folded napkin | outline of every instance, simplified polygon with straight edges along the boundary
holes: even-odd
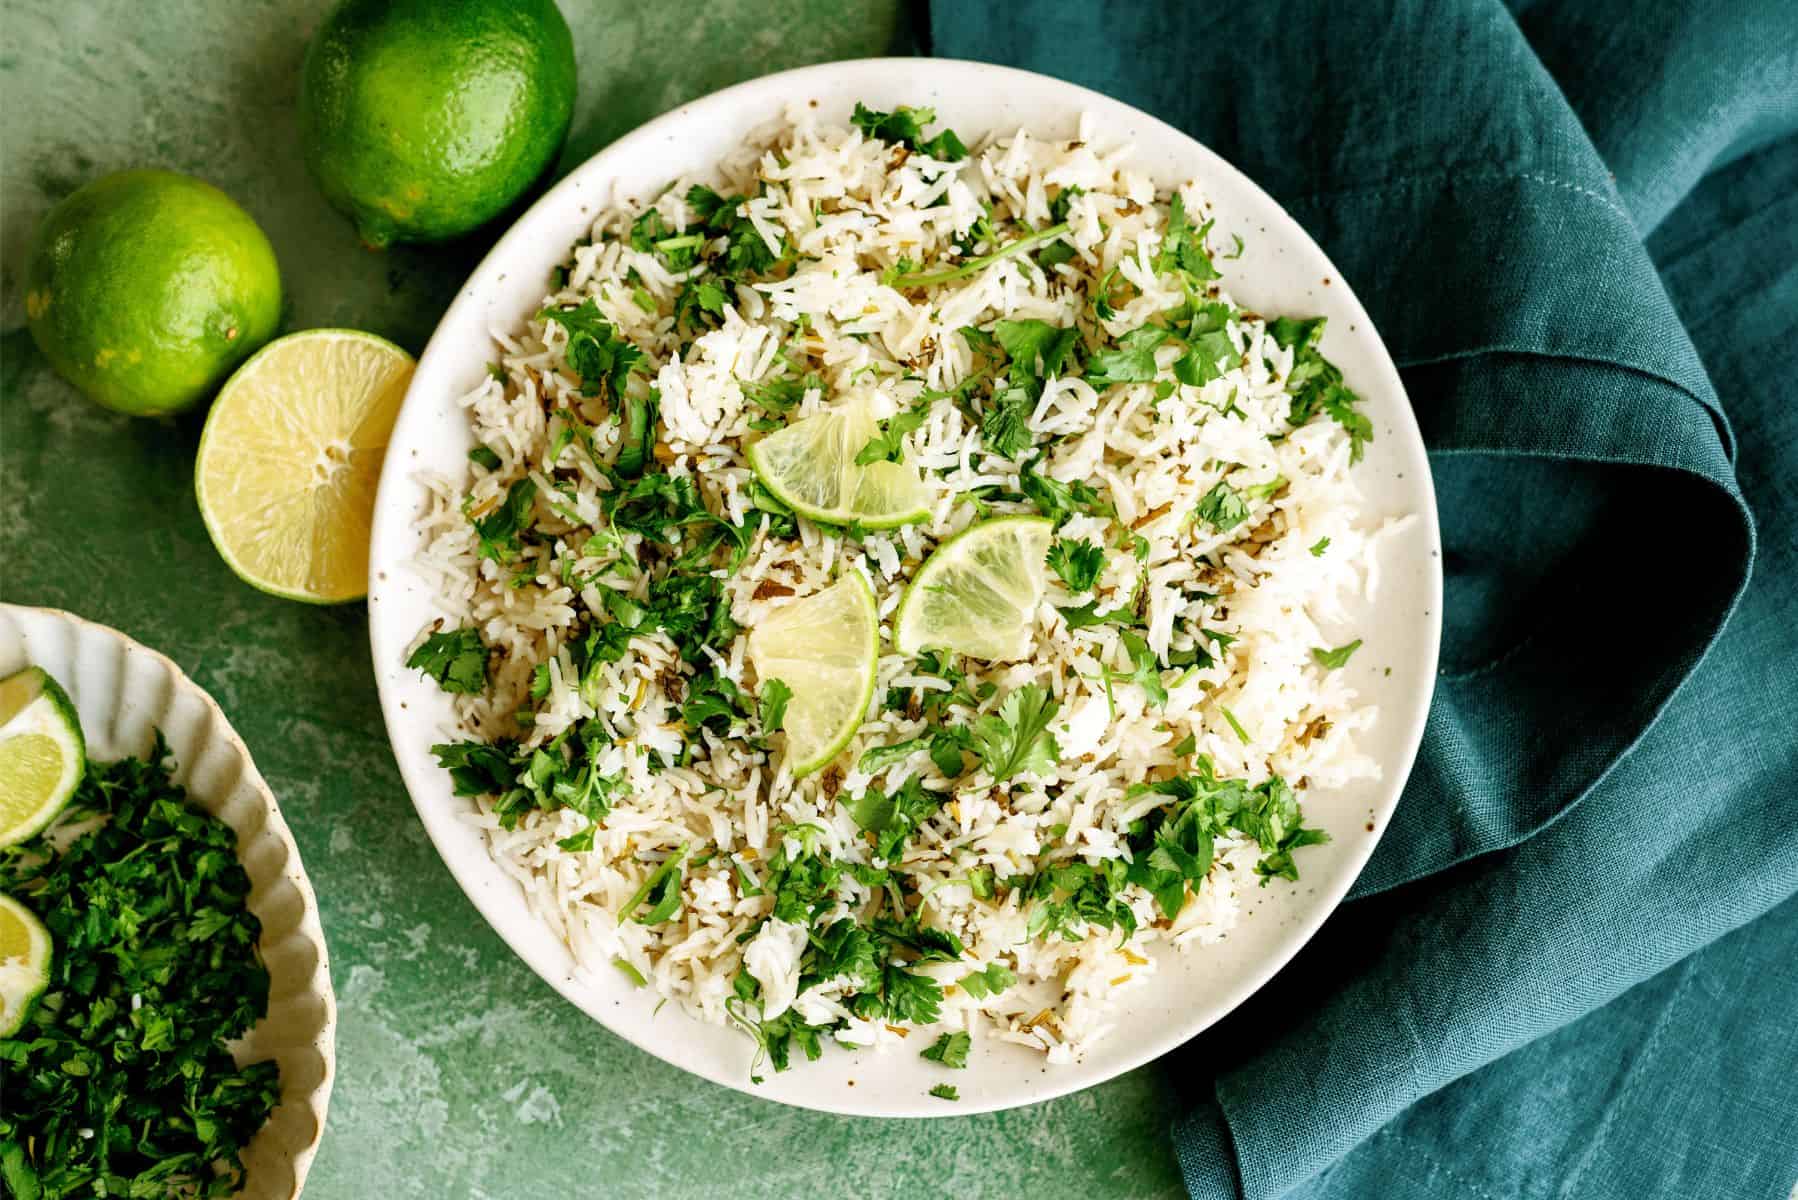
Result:
[[[1442,670],[1420,760],[1384,840],[1347,903],[1299,958],[1242,1010],[1168,1060],[1191,1106],[1174,1133],[1194,1196],[1787,1196],[1798,1172],[1798,594],[1798,21],[1780,0],[1500,4],[1493,0],[1293,1],[1226,6],[1014,0],[933,6],[930,52],[1020,65],[1104,91],[1186,129],[1260,182],[1315,236],[1365,302],[1400,366],[1430,449],[1442,520],[1447,584]]]

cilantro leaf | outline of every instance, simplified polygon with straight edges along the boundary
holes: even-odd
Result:
[[[1205,246],[1205,239],[1213,223],[1208,221],[1204,226],[1195,228],[1186,212],[1182,196],[1176,192],[1171,201],[1168,221],[1161,245],[1152,263],[1158,274],[1178,273],[1184,277],[1189,288],[1220,277]]]
[[[690,679],[681,712],[683,720],[689,728],[695,730],[708,725],[721,733],[727,733],[734,721],[746,719],[746,698],[740,688],[726,676],[713,672],[707,672]]]
[[[996,393],[992,399],[992,405],[982,417],[981,426],[983,443],[990,452],[1011,460],[1034,443],[1027,424],[1037,399],[1029,387],[1016,383]]]
[[[468,459],[489,471],[497,470],[501,466],[501,461],[497,453],[487,446],[482,444],[474,447],[468,453]]]
[[[1168,330],[1157,326],[1143,325],[1118,337],[1116,347],[1095,352],[1088,362],[1085,379],[1093,388],[1100,389],[1115,383],[1153,381],[1157,373],[1154,351],[1168,338]]]
[[[928,406],[920,405],[895,414],[887,420],[882,431],[876,434],[857,454],[854,460],[856,465],[866,465],[882,461],[903,462],[903,438],[923,425],[928,415]]]
[[[615,396],[622,396],[629,375],[647,363],[643,353],[615,331],[600,313],[594,300],[590,296],[577,307],[547,307],[539,311],[538,318],[561,326],[567,335],[566,360],[580,377],[582,392],[598,396],[608,389]]]
[[[614,468],[620,476],[626,478],[639,477],[652,459],[659,406],[659,396],[653,391],[646,397],[630,397],[623,403],[623,420]]]
[[[1365,444],[1374,438],[1372,421],[1356,408],[1360,398],[1344,383],[1340,370],[1321,354],[1317,346],[1325,326],[1325,317],[1303,318],[1280,317],[1269,323],[1268,332],[1279,344],[1293,349],[1293,366],[1287,378],[1287,387],[1293,393],[1286,421],[1293,428],[1304,424],[1320,411],[1341,425],[1350,438],[1350,463],[1358,463],[1363,457]]]
[[[1031,683],[1008,695],[997,713],[984,714],[975,721],[971,731],[972,748],[996,783],[1005,781],[1023,771],[1045,779],[1053,775],[1060,752],[1054,736],[1047,727],[1059,709],[1059,702],[1052,699],[1045,688]]]
[[[851,123],[867,137],[899,143],[928,156],[946,162],[960,161],[966,157],[968,150],[952,130],[944,130],[933,138],[924,138],[924,128],[936,121],[935,111],[928,107],[900,107],[890,113],[871,110],[858,101],[851,117]]]
[[[1310,655],[1318,665],[1329,670],[1339,669],[1346,665],[1352,655],[1362,644],[1362,639],[1356,639],[1350,643],[1334,649],[1313,648]]]
[[[1131,670],[1127,672],[1107,671],[1107,680],[1131,683],[1142,688],[1152,704],[1165,709],[1169,696],[1161,677],[1160,665],[1155,654],[1143,637],[1133,629],[1122,629],[1119,634],[1120,642],[1131,662]]]
[[[1019,472],[1019,489],[1037,508],[1041,514],[1054,520],[1058,526],[1075,513],[1097,516],[1114,516],[1114,510],[1091,484],[1081,480],[1064,483],[1036,472],[1031,464],[1026,464]]]
[[[1102,548],[1088,541],[1057,538],[1048,551],[1046,563],[1061,579],[1071,592],[1080,593],[1093,588],[1104,565],[1104,554]]]
[[[758,707],[758,713],[764,734],[770,734],[782,728],[787,707],[792,697],[792,690],[785,682],[777,678],[771,678],[762,683]]]
[[[1227,532],[1244,522],[1250,514],[1247,503],[1239,492],[1224,481],[1220,481],[1201,498],[1195,510],[1196,516],[1220,533]]]
[[[488,651],[476,627],[466,627],[433,633],[408,657],[406,667],[422,670],[437,682],[444,691],[463,694],[478,694],[485,690],[488,682]]]
[[[1016,982],[1015,974],[1001,964],[993,963],[981,970],[970,973],[960,980],[958,986],[969,995],[978,1000],[1004,991]]]
[[[535,524],[534,500],[538,487],[533,479],[526,477],[513,483],[499,505],[485,516],[473,520],[472,524],[478,539],[480,556],[498,562],[509,562],[518,552],[520,534]]]
[[[939,1083],[930,1088],[928,1094],[934,1097],[950,1101],[959,1101],[959,1090],[951,1084]]]
[[[1062,364],[1078,340],[1078,329],[1074,327],[1057,327],[1039,319],[1001,320],[994,325],[993,336],[1009,356],[1015,369],[1038,378],[1051,378],[1058,374]]]
[[[857,763],[857,770],[865,774],[876,774],[905,759],[917,750],[927,747],[929,738],[917,737],[889,745],[872,747],[864,751]]]
[[[957,1069],[965,1068],[967,1056],[971,1048],[971,1035],[964,1030],[941,1034],[934,1043],[920,1052],[922,1058],[939,1063],[948,1068]]]
[[[1323,536],[1315,543],[1309,547],[1309,553],[1314,557],[1322,557],[1330,544],[1331,539],[1327,536]]]

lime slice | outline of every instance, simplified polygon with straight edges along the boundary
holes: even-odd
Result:
[[[64,808],[83,777],[85,766],[85,744],[76,710],[64,690],[40,668],[28,668],[0,681],[0,847],[13,845],[41,831]]]
[[[32,1004],[48,985],[53,942],[48,932],[32,913],[12,897],[0,894],[0,1037],[10,1037],[21,1028]]]
[[[320,604],[355,600],[366,594],[368,543],[372,510],[383,454],[415,364],[406,352],[379,337],[347,330],[313,330],[280,338],[249,359],[223,387],[208,416],[197,456],[195,484],[199,507],[215,546],[234,573],[253,586],[279,596]]]
[[[878,616],[872,591],[861,574],[852,572],[828,588],[776,610],[750,632],[747,649],[761,681],[780,679],[793,692],[784,717],[787,761],[795,778],[804,776],[830,763],[853,737],[867,711],[874,690],[878,652]]]
[[[748,458],[760,481],[795,512],[822,523],[880,529],[922,521],[928,516],[929,490],[914,464],[882,461],[857,466],[854,459],[879,432],[879,424],[866,403],[853,403],[799,420],[759,441],[748,449]]]
[[[1046,556],[1054,524],[1044,517],[1001,517],[976,524],[939,546],[918,570],[895,613],[895,645],[902,654],[914,654],[926,648],[946,649],[990,661],[1007,661],[1025,658],[1031,646],[1033,618],[1044,591]]]

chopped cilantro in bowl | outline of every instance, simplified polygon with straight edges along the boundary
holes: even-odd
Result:
[[[168,749],[159,734],[151,756],[91,765],[59,828],[82,830],[62,847],[43,835],[0,852],[0,889],[31,909],[52,934],[53,954],[49,986],[14,1037],[0,1040],[0,1178],[9,1194],[46,1200],[94,1196],[230,1195],[242,1184],[242,1152],[277,1104],[280,1082],[272,1059],[238,1067],[229,1045],[244,1036],[268,1009],[269,977],[256,949],[262,926],[246,905],[251,887],[229,826],[192,806],[172,776]]]

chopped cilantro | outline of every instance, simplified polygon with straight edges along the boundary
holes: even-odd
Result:
[[[771,678],[762,682],[758,704],[758,714],[764,734],[770,734],[782,728],[787,707],[792,697],[792,690],[785,682],[777,678]]]
[[[928,1094],[934,1097],[950,1101],[959,1101],[959,1091],[955,1086],[944,1083],[939,1083],[930,1088]]]
[[[851,117],[851,123],[867,137],[902,144],[913,150],[944,162],[957,162],[967,157],[967,149],[952,130],[944,130],[933,138],[925,138],[924,129],[936,120],[934,109],[927,107],[900,107],[889,113],[870,110],[858,101]]]
[[[496,470],[502,465],[498,454],[485,444],[476,446],[468,452],[468,460],[490,471]]]
[[[1362,644],[1362,639],[1356,639],[1350,643],[1334,649],[1313,648],[1310,655],[1319,666],[1330,670],[1339,669],[1346,665],[1352,655]]]
[[[1244,522],[1249,517],[1249,508],[1242,495],[1227,483],[1220,481],[1203,496],[1196,507],[1196,516],[1220,533],[1227,532]]]
[[[1003,992],[1017,981],[1015,974],[1001,964],[993,963],[982,969],[964,976],[959,982],[960,988],[969,995],[978,1000]]]
[[[1081,593],[1093,588],[1104,565],[1104,554],[1102,548],[1088,541],[1057,538],[1047,553],[1046,563],[1061,579],[1072,593]]]
[[[511,561],[520,548],[519,535],[534,524],[534,499],[538,490],[535,481],[527,477],[513,483],[499,505],[485,516],[474,520],[472,524],[478,539],[480,556],[499,562]]]
[[[919,405],[898,413],[887,420],[882,431],[874,436],[856,455],[854,461],[856,465],[865,465],[882,461],[903,462],[903,438],[923,425],[928,415],[928,405]]]
[[[1315,543],[1309,547],[1309,553],[1314,557],[1322,557],[1330,544],[1331,539],[1327,536],[1323,536]]]
[[[1074,327],[1057,327],[1038,319],[1002,320],[994,325],[993,336],[1009,356],[1015,368],[1034,377],[1051,378],[1058,374],[1062,364],[1077,342],[1078,330]]]
[[[965,1069],[967,1056],[971,1048],[971,1035],[964,1030],[941,1034],[934,1043],[920,1052],[921,1057],[953,1069]]]
[[[1060,707],[1040,685],[1030,684],[1018,689],[1007,696],[997,713],[984,714],[975,721],[971,731],[972,748],[996,784],[1025,771],[1044,779],[1054,774],[1060,750],[1048,726]]]
[[[1019,471],[1019,487],[1024,496],[1034,504],[1042,515],[1049,517],[1059,525],[1075,514],[1111,517],[1115,511],[1090,484],[1082,480],[1065,483],[1037,473],[1029,463]]]
[[[1154,381],[1157,371],[1154,351],[1169,337],[1167,329],[1145,324],[1118,337],[1116,348],[1095,352],[1088,363],[1085,379],[1092,387],[1101,389],[1113,383]]]
[[[5,1084],[0,1116],[0,1194],[53,1200],[81,1196],[214,1196],[235,1195],[243,1181],[242,1150],[267,1120],[280,1095],[278,1067],[272,1058],[237,1066],[229,1048],[266,1014],[270,979],[256,951],[262,927],[247,905],[251,885],[236,853],[237,837],[226,823],[193,807],[173,779],[167,744],[158,732],[150,757],[89,765],[67,813],[100,819],[57,852],[40,836],[0,853],[0,889],[24,903],[47,927],[56,949],[48,988],[12,1039],[0,1039]]]
[[[642,352],[616,332],[611,324],[602,317],[594,300],[590,296],[575,308],[549,306],[539,311],[538,318],[561,326],[567,335],[566,360],[580,377],[582,390],[589,395],[599,395],[609,388],[611,395],[622,396],[627,378],[646,361]]]
[[[1247,745],[1251,743],[1252,739],[1240,721],[1230,709],[1220,704],[1218,708],[1238,738],[1243,744]]]
[[[435,680],[444,691],[463,694],[478,694],[486,689],[488,678],[488,652],[477,628],[466,627],[433,633],[408,657],[406,665],[410,668],[421,670]]]

